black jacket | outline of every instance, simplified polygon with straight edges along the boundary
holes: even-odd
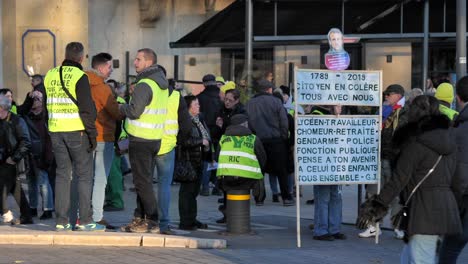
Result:
[[[389,182],[384,185],[379,197],[383,204],[389,204],[396,196],[400,194],[400,202],[404,204],[412,190],[434,165],[440,154],[444,156],[431,175],[425,180],[410,200],[409,209],[408,235],[418,234],[435,235],[455,234],[461,232],[461,226],[459,212],[455,198],[457,190],[454,185],[457,181],[454,175],[456,164],[456,144],[450,129],[450,121],[446,116],[440,116],[424,117],[418,122],[409,124],[397,131],[394,137],[394,142],[401,150],[392,176]]]
[[[27,157],[31,147],[30,138],[27,126],[24,120],[18,116],[10,112],[8,117],[4,120],[0,120],[0,135],[4,143],[0,145],[1,151],[1,163],[4,163],[8,157],[11,157],[14,162],[18,163],[23,158]]]
[[[221,135],[217,132],[218,128],[216,125],[216,121],[217,117],[219,117],[223,107],[223,104],[219,97],[220,89],[215,85],[209,85],[197,96],[200,106],[200,112],[203,114],[213,140],[213,144],[217,145]]]
[[[454,179],[458,182],[454,182],[454,184],[457,188],[457,193],[462,193],[466,196],[468,196],[468,105],[466,105],[460,112],[454,122],[454,130],[455,138],[457,146],[457,165]],[[461,197],[457,197],[460,207],[461,205]]]
[[[230,122],[231,117],[237,114],[247,114],[245,109],[242,103],[239,102],[233,109],[228,109],[224,107],[223,108],[221,112],[219,117],[221,117],[223,121],[223,124],[221,128],[218,126],[216,131],[217,135],[212,137],[222,138],[220,137],[225,133],[226,129],[230,126],[231,120]]]
[[[212,155],[211,146],[209,151],[204,151],[203,140],[202,134],[195,123],[192,121],[191,131],[188,137],[184,140],[178,143],[178,155],[188,155],[190,160],[193,167],[197,172],[197,173],[201,173],[202,165],[202,161],[212,161]],[[207,131],[209,131],[205,121],[204,120],[202,115],[200,113],[199,118],[202,123]]]
[[[249,117],[249,127],[262,141],[266,139],[279,139],[288,140],[288,124],[287,113],[283,106],[282,102],[279,99],[272,95],[267,93],[258,93],[246,103],[246,110]]]

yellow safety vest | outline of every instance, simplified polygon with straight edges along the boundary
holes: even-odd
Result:
[[[63,132],[80,131],[85,129],[79,114],[78,106],[70,99],[63,89],[60,81],[59,66],[48,71],[45,77],[44,84],[47,96],[47,107],[49,119],[48,122],[50,132]],[[71,95],[76,99],[76,85],[78,81],[85,73],[77,67],[69,66],[62,66],[62,71],[63,83]]]
[[[132,120],[128,118],[125,123],[125,128],[128,134],[132,135],[132,136],[149,140],[158,140],[162,138],[167,111],[168,95],[168,89],[162,90],[157,83],[153,80],[146,78],[139,81],[137,85],[141,83],[145,83],[148,84],[152,91],[152,99],[149,105],[146,106],[143,112],[138,119]]]
[[[445,115],[451,120],[453,121],[454,117],[459,114],[457,111],[445,106],[441,104],[440,103],[439,108],[440,112]]]
[[[254,150],[254,147],[256,136],[252,134],[247,136],[227,136],[223,135],[220,140],[220,152],[217,171],[217,177],[224,176],[234,176],[255,179],[262,179],[263,175]]]
[[[166,118],[164,125],[164,131],[162,136],[161,145],[158,155],[162,155],[168,153],[174,149],[177,143],[177,135],[179,130],[178,117],[178,111],[180,99],[180,93],[177,91],[173,91],[171,95],[169,96],[168,101],[168,108]]]

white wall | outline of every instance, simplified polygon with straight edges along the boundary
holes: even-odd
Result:
[[[412,60],[412,52],[411,43],[365,43],[366,60],[365,64],[367,70],[383,70],[383,89],[384,89],[391,84],[400,84],[407,90],[412,89],[411,84],[412,68],[411,64]],[[386,63],[387,55],[392,55],[392,63]]]
[[[136,74],[132,63],[137,50],[145,47],[152,48],[158,56],[158,63],[166,68],[169,78],[173,76],[173,67],[174,55],[179,55],[179,79],[183,79],[201,81],[204,74],[209,73],[220,74],[220,49],[214,48],[180,49],[170,49],[169,42],[176,41],[200,25],[208,19],[205,10],[204,1],[196,0],[173,0],[159,1],[164,4],[161,17],[156,23],[154,28],[141,28],[139,24],[139,1],[119,0],[89,0],[89,57],[100,52],[108,52],[116,59],[120,59],[120,69],[115,69],[111,78],[121,81],[125,81],[125,52],[130,51],[130,74]],[[215,7],[216,12],[222,10],[234,0],[218,0]],[[197,66],[188,66],[189,57],[194,57],[197,62]]]

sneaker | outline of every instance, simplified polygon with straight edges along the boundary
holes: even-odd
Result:
[[[55,227],[57,232],[70,231],[72,231],[72,226],[69,224],[65,224],[67,225],[56,225],[56,227]]]
[[[103,232],[106,230],[106,226],[96,223],[89,223],[91,224],[82,225],[78,225],[75,227],[75,231],[94,231]]]
[[[132,224],[128,227],[128,231],[126,232],[139,233],[146,233],[150,231],[151,229],[147,220],[143,219],[139,220],[141,221]]]
[[[358,237],[365,238],[372,237],[376,236],[377,232],[377,230],[375,226],[374,225],[370,225],[364,232],[359,233]],[[382,233],[380,229],[379,228],[378,232],[379,236]]]
[[[217,201],[218,203],[223,204],[225,203],[225,199],[223,198],[219,198]]]
[[[139,224],[142,219],[138,217],[136,217],[132,219],[132,222],[126,225],[121,227],[120,230],[120,231],[125,232],[131,232],[130,229],[133,226]]]
[[[279,203],[279,195],[277,194],[273,194],[272,199],[273,202],[275,203]]]
[[[208,225],[197,220],[196,220],[195,224],[198,229],[207,229],[208,227]]]
[[[13,221],[14,220],[14,216],[12,212],[9,210],[8,212],[2,215],[3,221],[3,223],[9,223]]]
[[[307,200],[306,203],[307,205],[311,205],[314,204],[314,199],[309,199],[311,200]]]
[[[263,206],[264,204],[264,202],[262,201],[257,201],[256,204],[256,206]]]
[[[398,239],[402,240],[404,238],[405,234],[406,233],[402,230],[396,229],[394,229],[394,236],[397,240]]]

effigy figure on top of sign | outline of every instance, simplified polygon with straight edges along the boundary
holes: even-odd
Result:
[[[343,35],[341,31],[337,28],[331,28],[328,33],[328,40],[330,49],[325,55],[325,63],[326,67],[330,70],[334,70],[338,71],[347,69],[350,63],[350,58],[348,53],[344,49],[343,39]]]

